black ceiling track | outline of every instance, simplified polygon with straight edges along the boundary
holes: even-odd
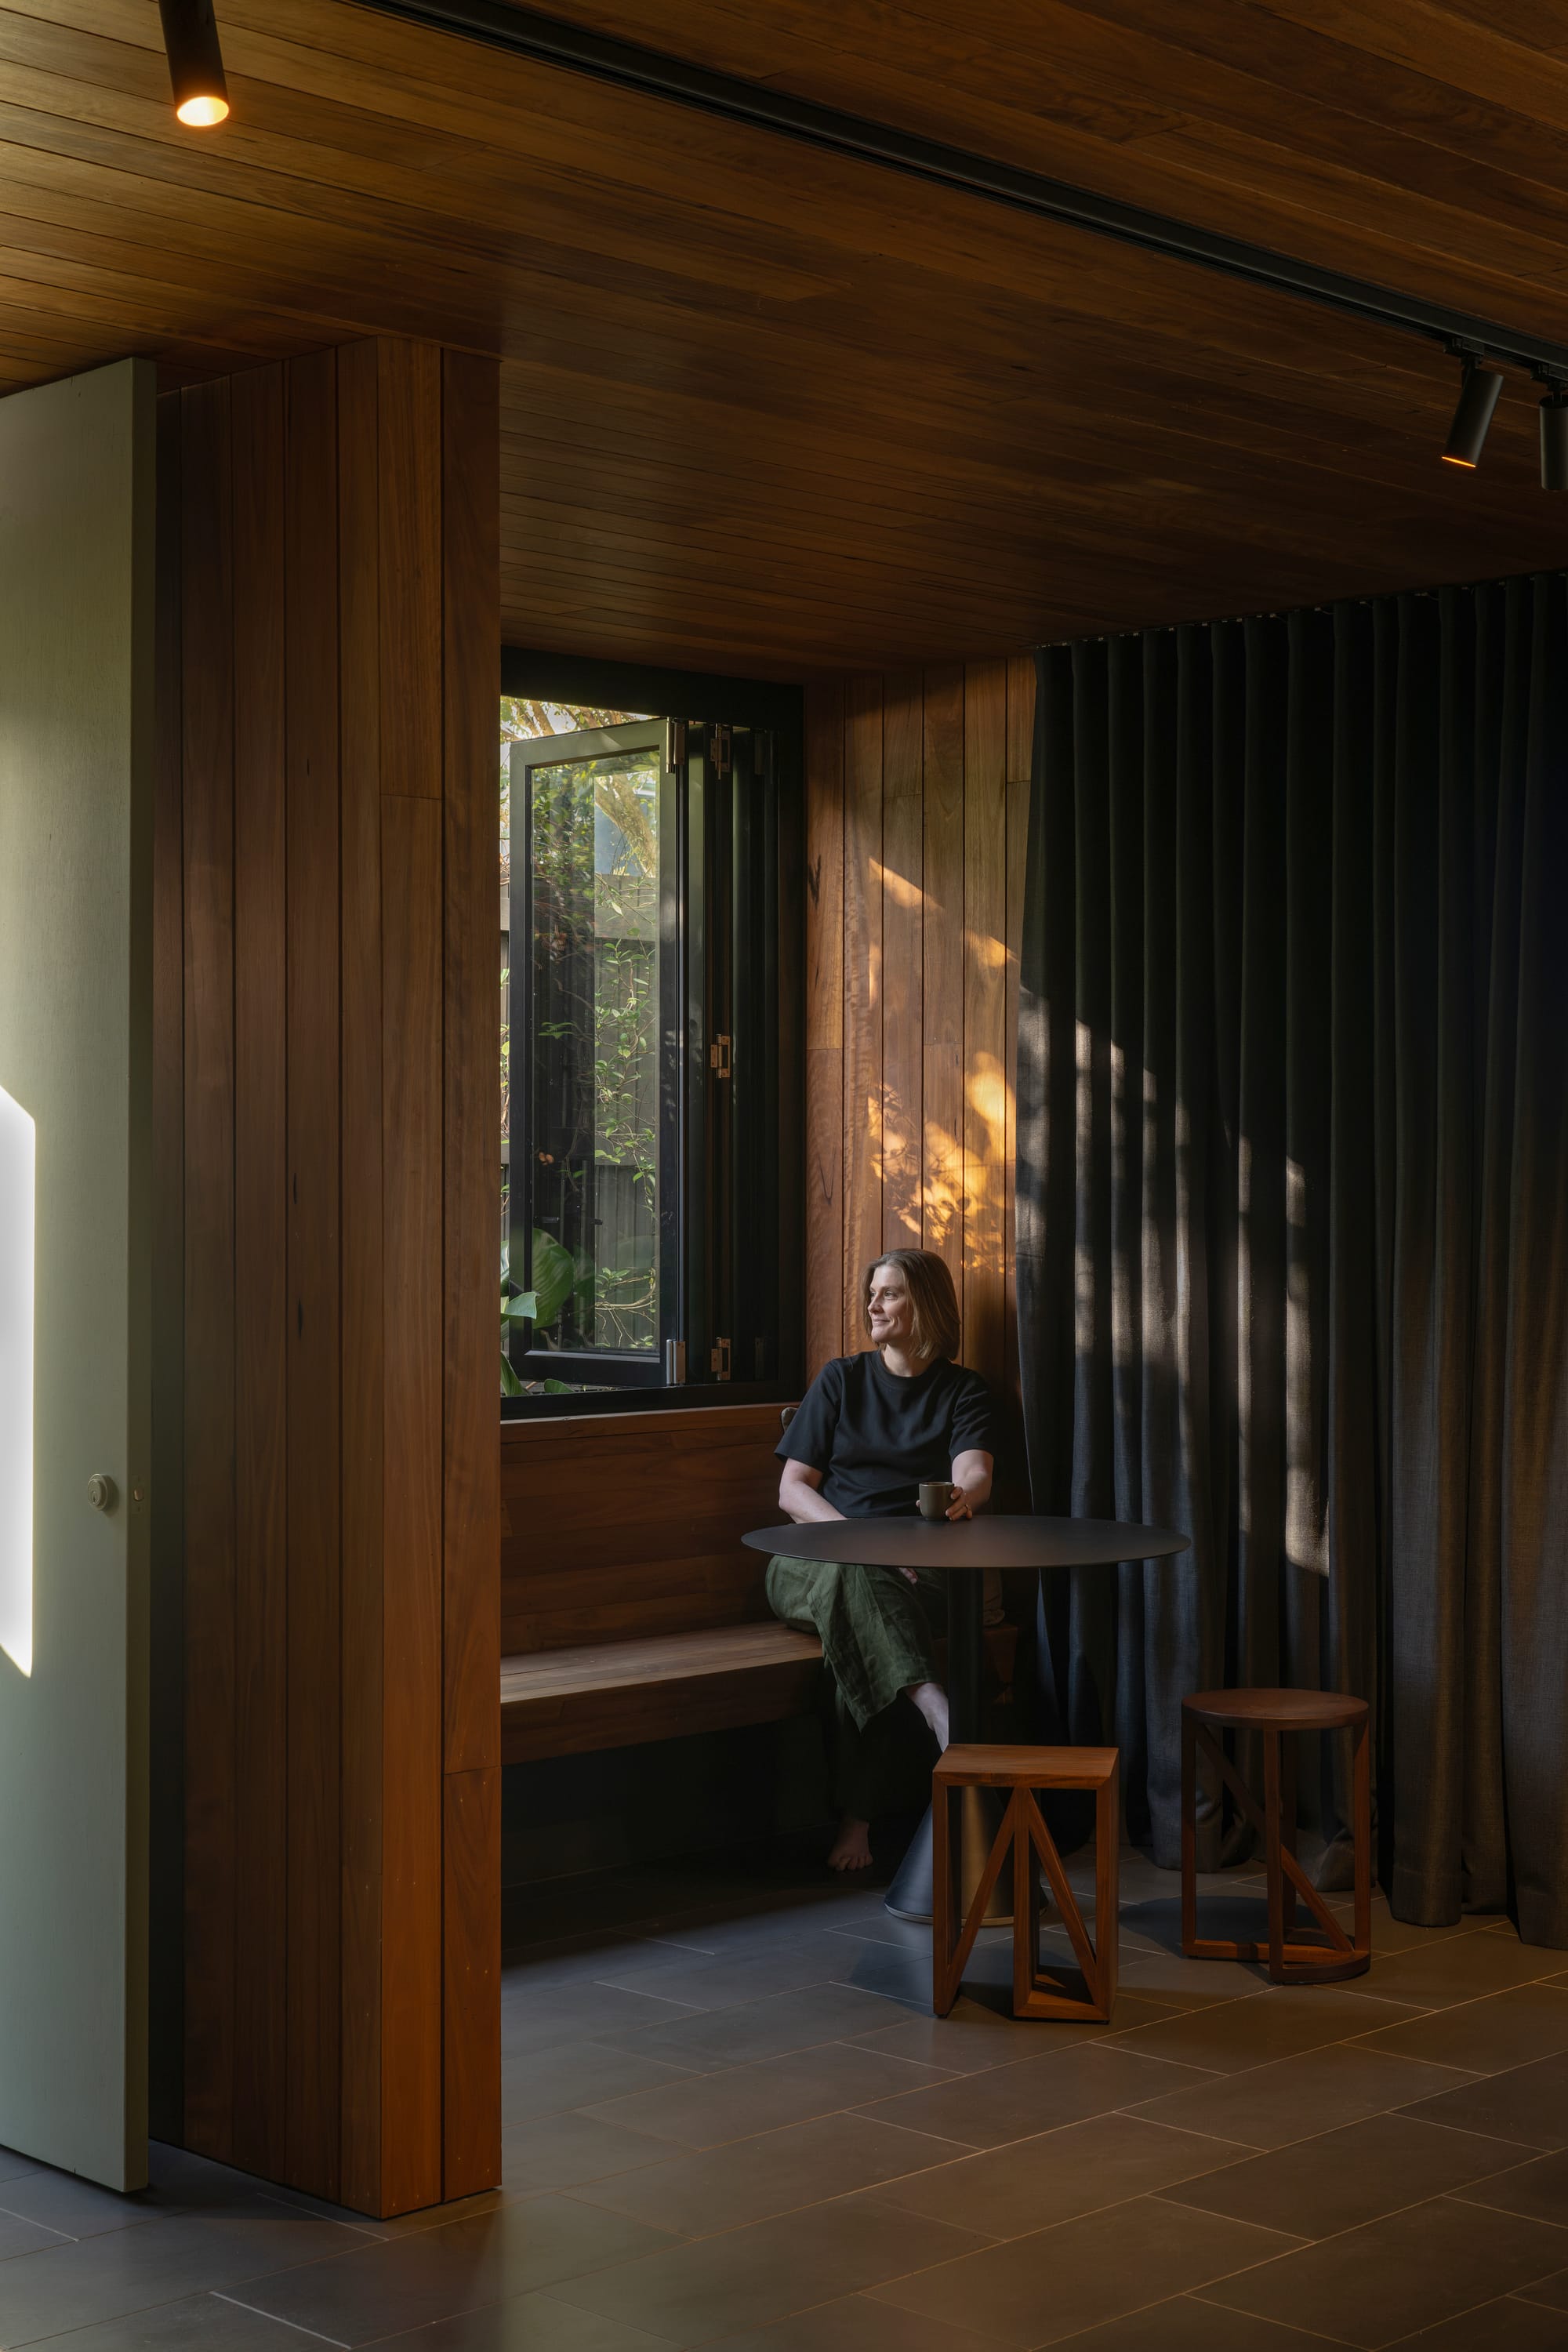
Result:
[[[1546,378],[1568,377],[1568,347],[1333,271],[1040,175],[646,48],[599,35],[500,0],[357,0],[357,5],[420,26],[462,37],[507,52],[879,167],[1300,298],[1362,320],[1416,334],[1444,346],[1458,346]]]

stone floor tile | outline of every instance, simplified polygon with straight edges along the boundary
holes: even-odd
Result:
[[[607,2037],[617,2048],[695,2070],[717,2069],[864,2036],[902,2019],[901,2008],[873,1992],[831,1982],[745,2000],[723,2009],[683,2011],[673,2020],[616,2032]]]
[[[834,1937],[844,1955],[833,1980],[886,1998],[918,2014],[930,2014],[932,1985],[931,1957],[886,1943]],[[982,1954],[968,1980],[972,1990],[981,1981],[990,1980],[998,1989],[1011,1984],[1011,1957],[1003,1963]]]
[[[1020,2235],[1205,2174],[1253,2153],[1230,2144],[1112,2113],[952,2161],[889,2183],[879,2192],[882,2200],[1004,2238]]]
[[[694,2006],[649,1991],[606,1984],[592,1978],[502,2000],[501,2047],[503,2062],[562,2043],[620,2038],[626,2032],[678,2021],[693,2014]]]
[[[890,1946],[930,1962],[932,1933],[931,1922],[906,1919],[882,1910],[878,1915],[836,1922],[831,1932],[841,1938]],[[1012,1947],[1011,1927],[982,1927],[976,1938],[976,1949],[1004,1949],[1010,1954]]]
[[[147,2224],[163,2217],[163,2201],[154,2194],[122,2194],[96,2185],[75,2175],[41,2167],[29,2173],[0,2183],[0,2212],[43,2227],[62,2238],[79,2239]]]
[[[579,2198],[685,2237],[699,2238],[745,2225],[828,2199],[878,2185],[880,2201],[889,2200],[888,2184],[966,2152],[958,2145],[878,2122],[860,2114],[828,2116],[699,2153],[668,2156],[660,2163],[577,2189]],[[964,2215],[944,2217],[966,2226]]]
[[[1172,2200],[1312,2238],[1325,2238],[1362,2225],[1394,2210],[1517,2166],[1518,2145],[1422,2123],[1405,2115],[1372,2116],[1268,2154],[1255,2156],[1165,2190]]]
[[[501,1990],[503,2011],[508,2005],[581,1981],[609,1980],[633,1982],[643,1971],[710,1961],[712,1955],[660,1938],[593,1931],[521,1948],[503,1944]]]
[[[1071,2352],[1314,2352],[1332,2340],[1222,2308],[1194,2296],[1179,2296],[1153,2304],[1071,2338]]]
[[[872,2290],[875,2299],[975,2329],[1021,2351],[1051,2344],[1156,2301],[1258,2264],[1298,2246],[1300,2240],[1215,2216],[1195,2214],[1152,2199],[1142,2199],[1024,2236]]]
[[[1568,2053],[1479,2078],[1472,2076],[1461,2085],[1407,2105],[1405,2111],[1425,2120],[1514,2141],[1543,2151],[1568,2148]]]
[[[530,2053],[503,2063],[501,2074],[503,2128],[536,2116],[591,2105],[690,2078],[694,2069],[605,2043],[576,2042]]]
[[[48,2247],[0,2264],[0,2345],[19,2346],[214,2289],[233,2288],[298,2264],[310,2264],[351,2247],[380,2251],[378,2244],[340,2224],[279,2208],[276,2221],[177,2217]]]
[[[1051,2030],[1038,2021],[1017,2020],[1000,1994],[981,1998],[962,1994],[947,2017],[905,2012],[874,2031],[853,2037],[857,2046],[931,2064],[956,2074],[970,2074],[1038,2053],[1041,2032]]]
[[[1380,1889],[1373,1889],[1371,1912],[1372,1943],[1374,1959],[1427,1948],[1457,1937],[1486,1931],[1496,1923],[1487,1915],[1467,1915],[1455,1923],[1432,1927],[1396,1919],[1389,1909],[1386,1897]],[[1352,1906],[1335,1897],[1335,1906],[1349,1922]],[[1504,1921],[1503,1925],[1511,1929],[1511,1923]]]
[[[658,1963],[622,1970],[613,1969],[604,1981],[625,1990],[650,1994],[698,2010],[717,2009],[843,1978],[847,1969],[846,1938],[826,1932],[814,1932],[796,1943],[784,1944],[743,1958],[725,1958],[663,1947]]]
[[[1376,2113],[1383,2113],[1466,2086],[1476,2079],[1462,2071],[1391,2056],[1358,2042],[1326,2046],[1226,2077],[1206,2076],[1195,2084],[1140,2104],[1136,2111],[1149,2119],[1264,2148],[1280,2147]]]
[[[654,2163],[668,2155],[668,2142],[604,2122],[581,2111],[568,2112],[531,2119],[507,2131],[502,2139],[503,2182],[512,2189],[566,2189]]]
[[[1560,2151],[1520,2162],[1526,2151],[1516,2144],[1512,2146],[1513,2167],[1452,2192],[1470,2202],[1568,2228],[1568,2151]]]
[[[1508,2296],[1480,2305],[1399,2340],[1399,2352],[1568,2352],[1568,2314],[1553,2311],[1523,2296]]]
[[[543,2292],[526,2294],[381,2340],[376,2352],[669,2352],[668,2340],[563,2303]],[[310,2352],[310,2338],[295,2336],[293,2352]]]
[[[692,2147],[711,2147],[821,2116],[842,2111],[946,2082],[949,2078],[936,2070],[846,2043],[837,2043],[712,2074],[689,2074],[678,2082],[597,2105],[590,2111],[600,2119]]]
[[[1542,1948],[1524,1945],[1515,1937],[1474,1933],[1447,1937],[1385,1958],[1375,1953],[1370,1975],[1356,1981],[1358,1988],[1423,2009],[1436,2009],[1499,1993],[1547,1978],[1553,1972],[1559,1955]],[[1568,2003],[1568,1993],[1558,1996]]]
[[[1531,2301],[1556,2311],[1568,2312],[1568,2269],[1561,2269],[1551,2275],[1519,2290]]]
[[[710,2352],[996,2352],[995,2340],[857,2294],[837,2299],[792,2315],[763,2329],[725,2338],[712,2347]]]
[[[1198,1903],[1198,1932],[1202,1937],[1232,1941],[1268,1941],[1268,1902],[1260,1881],[1254,1886],[1237,1887],[1231,1885],[1205,1895],[1200,1886]],[[1139,1937],[1173,1955],[1181,1953],[1179,1885],[1175,1890],[1139,1901],[1123,1900],[1121,1912],[1122,1933]]]
[[[1119,1979],[1124,1991],[1188,2008],[1244,1999],[1268,1989],[1268,1969],[1259,1964],[1193,1959],[1138,1943],[1124,1943],[1119,1959]]]
[[[910,2058],[960,2074],[973,2074],[1005,2063],[1051,2054],[1082,2042],[1101,2042],[1171,2013],[1168,2004],[1142,2000],[1129,1990],[1119,1997],[1110,2021],[1074,2019],[1021,2020],[984,2001],[965,1995],[945,2019],[930,2014],[906,2018],[879,2031],[855,2036],[857,2045]]]
[[[1565,2248],[1562,2233],[1541,2223],[1489,2211],[1442,2196],[1284,2256],[1277,2262],[1207,2287],[1205,2300],[1321,2333],[1372,2352],[1469,2307],[1550,2276]]]
[[[252,2307],[341,2345],[355,2347],[550,2286],[596,2266],[631,2261],[671,2243],[666,2234],[561,2196],[545,2196],[504,2205],[487,2214],[248,2282],[243,2297]]]
[[[53,2229],[0,2210],[0,2262],[72,2242],[73,2233]]]
[[[1085,2042],[884,2100],[869,2110],[879,2119],[981,2148],[1031,2137],[1056,2126],[1147,2101],[1163,2093],[1214,2078],[1167,2061],[1130,2053],[1121,2041],[1114,2044]]]
[[[1346,1989],[1314,1986],[1273,1988],[1241,2001],[1171,2014],[1121,2036],[1116,2046],[1130,2052],[1170,2059],[1222,2073],[1237,2072],[1278,2061],[1318,2046],[1348,2040],[1396,2022],[1412,2013]]]
[[[975,2234],[883,2206],[870,2196],[828,2202],[558,2284],[559,2298],[649,2330],[677,2345],[689,2346],[760,2327],[799,2310],[949,2259],[984,2243]]]
[[[847,1916],[822,1917],[797,1908],[769,1908],[743,1916],[718,1915],[668,1920],[653,1924],[648,1929],[691,1950],[705,1952],[710,1959],[760,1957],[798,1944],[805,1931],[858,1933]]]
[[[1363,2036],[1366,2045],[1398,2055],[1459,2066],[1475,2073],[1490,2074],[1568,2051],[1568,1992],[1532,1983],[1434,2011]],[[1500,1939],[1489,1937],[1474,1939],[1499,1947]]]
[[[241,2299],[247,2290],[242,2284],[230,2294],[205,2293],[141,2310],[45,2340],[37,2352],[309,2352],[309,2340],[281,2322],[249,2309]]]

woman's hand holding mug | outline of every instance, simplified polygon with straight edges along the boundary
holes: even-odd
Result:
[[[918,1488],[918,1509],[923,1517],[930,1519],[961,1520],[973,1517],[964,1488],[950,1481],[922,1483]]]

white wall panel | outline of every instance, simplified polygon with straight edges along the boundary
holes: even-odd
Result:
[[[0,400],[0,2142],[121,2189],[145,2179],[146,1640],[149,1426],[149,1092],[154,383],[149,363],[134,361]],[[95,1473],[113,1481],[110,1508],[89,1500]],[[25,1377],[26,1325],[32,1330],[31,1383]],[[31,1446],[18,1433],[30,1402]]]

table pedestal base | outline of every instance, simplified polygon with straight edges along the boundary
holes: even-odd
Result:
[[[955,1573],[948,1581],[948,1693],[951,1707],[951,1737],[954,1743],[984,1740],[984,1579],[980,1573]],[[973,1898],[984,1864],[999,1831],[1006,1801],[994,1790],[977,1786],[963,1792],[961,1812],[961,1874],[965,1907]],[[932,1818],[928,1808],[885,1898],[885,1908],[896,1916],[929,1922],[934,1914]],[[1009,1925],[1013,1916],[1011,1888],[997,1887],[985,1911],[983,1925]]]
[[[963,1913],[973,1899],[984,1864],[1001,1828],[1007,1800],[1003,1791],[977,1786],[964,1789],[960,1796],[954,1834],[961,1837],[961,1889]],[[884,1898],[884,1907],[895,1916],[929,1923],[933,1916],[934,1896],[932,1817],[928,1808]],[[981,1923],[988,1927],[1010,1926],[1013,1918],[1012,1876],[1006,1873],[994,1889]]]

